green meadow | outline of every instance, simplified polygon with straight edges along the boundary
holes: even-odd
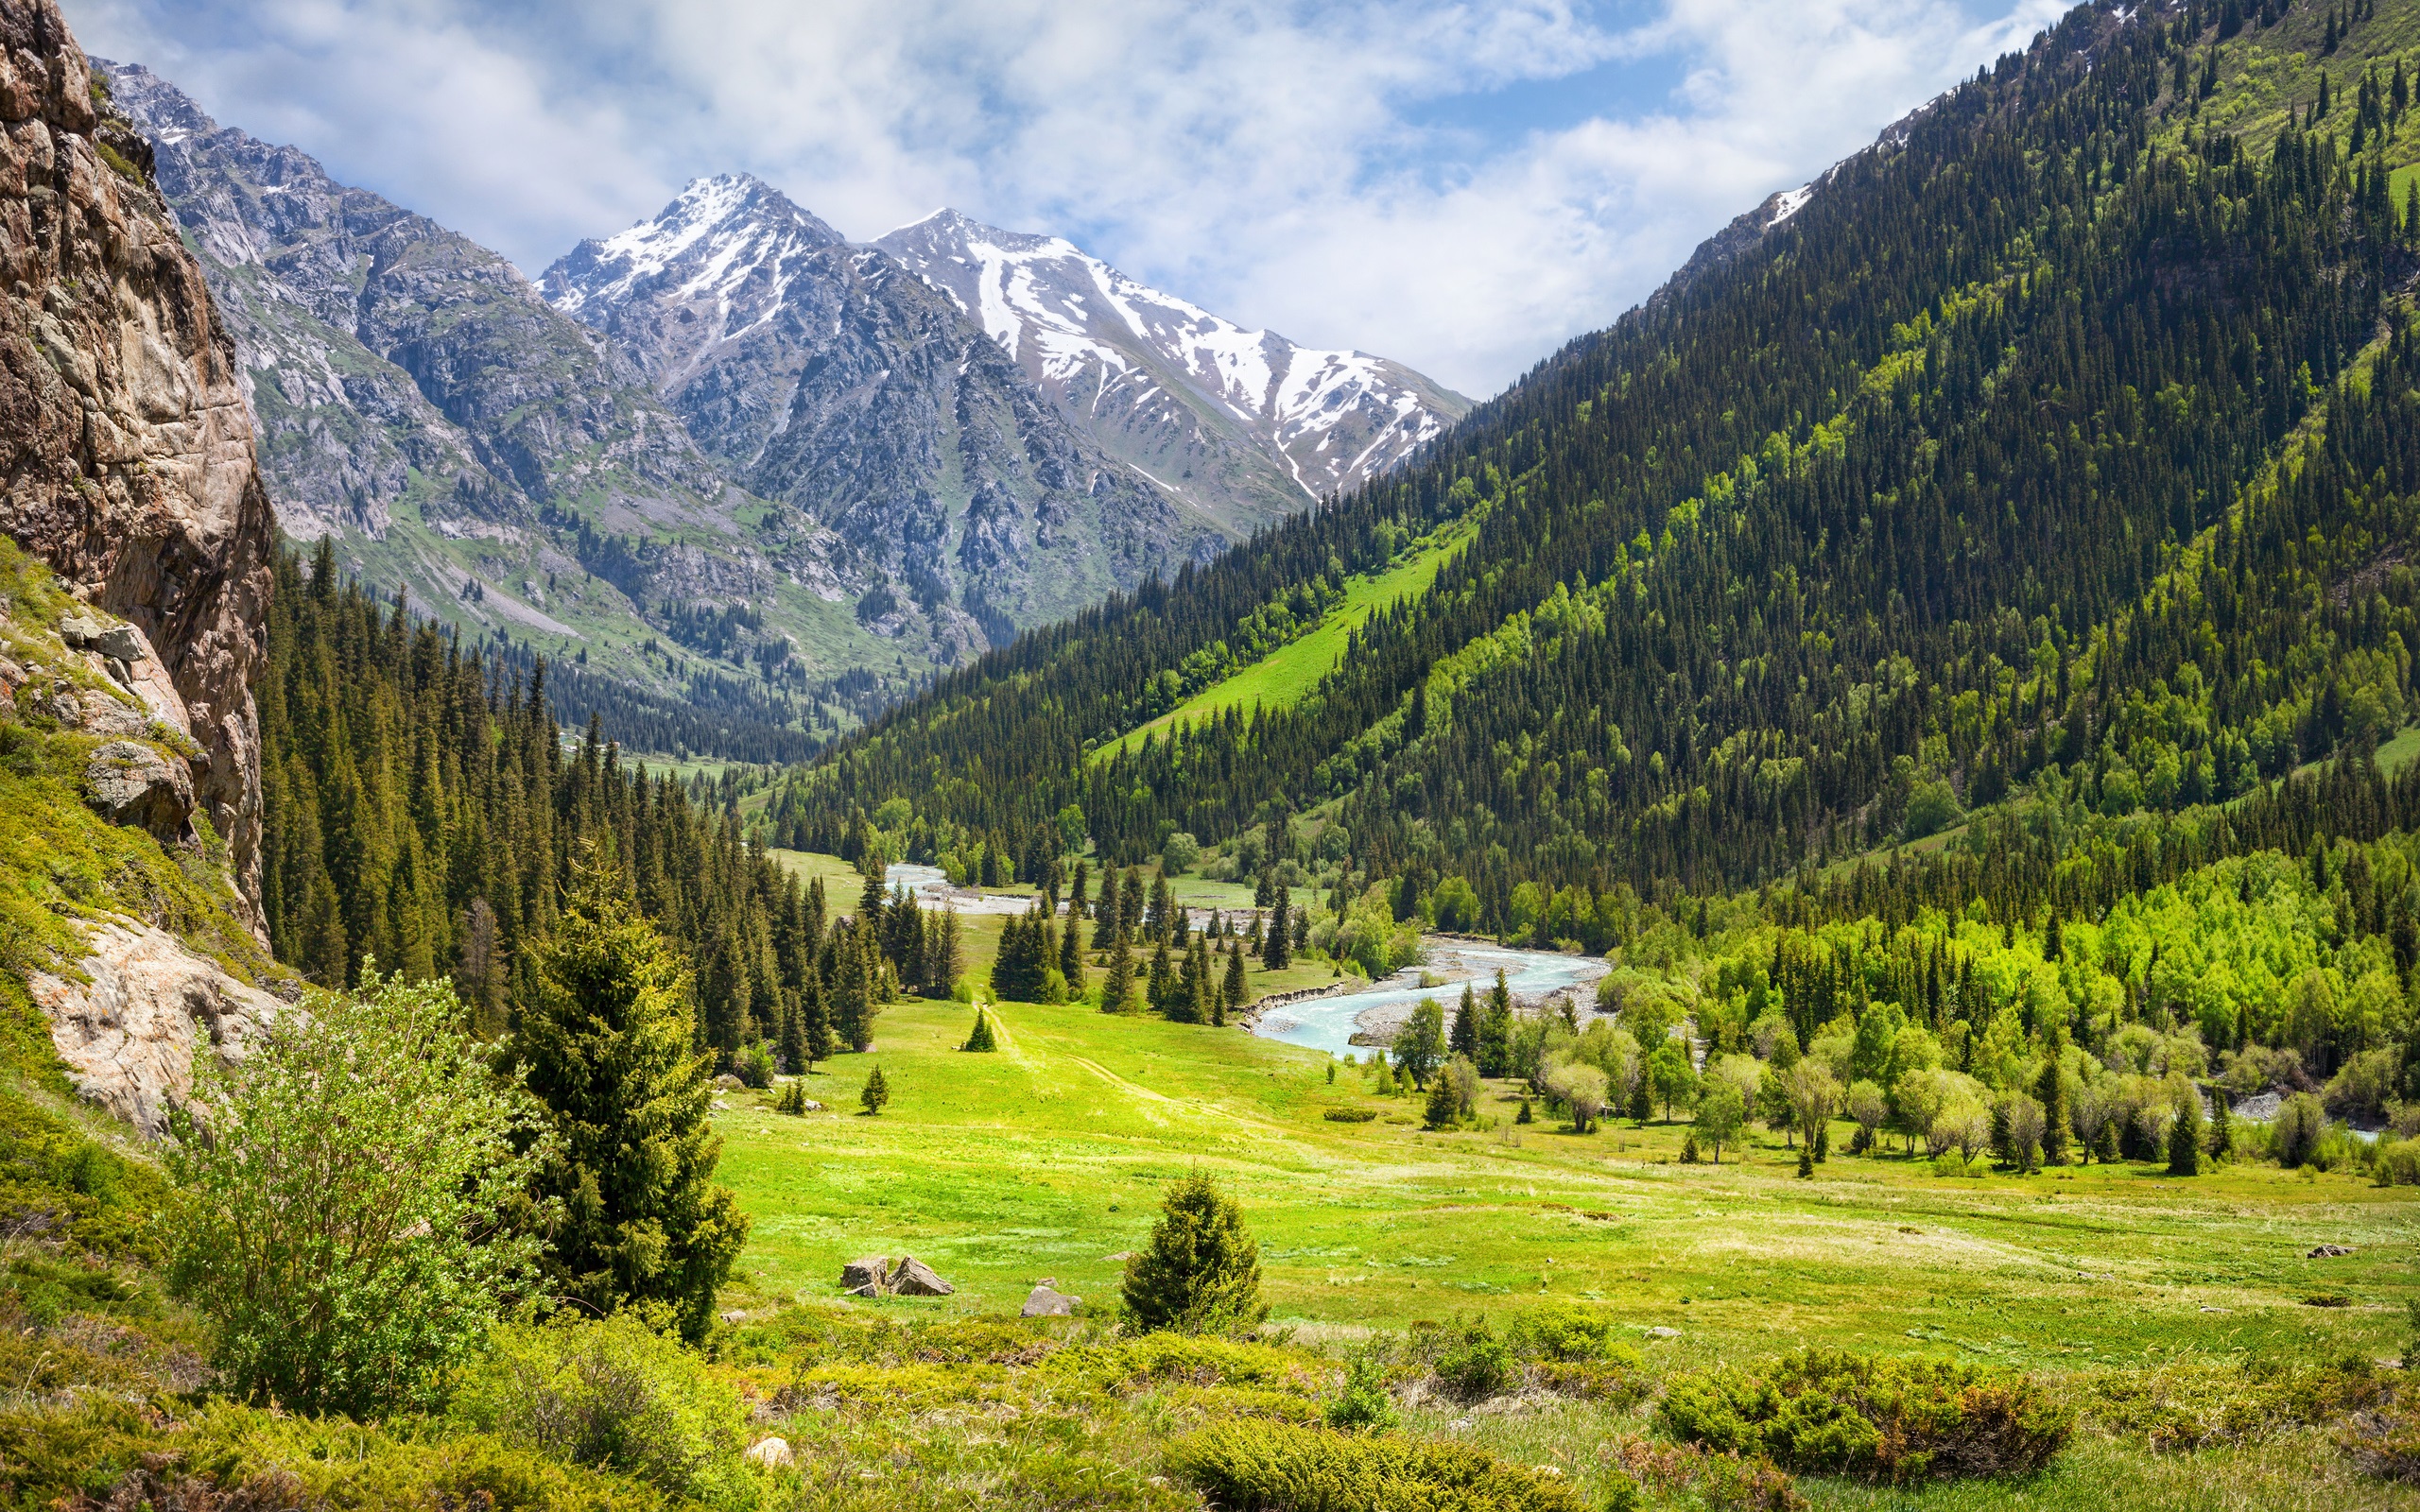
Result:
[[[1334,669],[1352,635],[1377,610],[1401,599],[1416,599],[1427,591],[1447,560],[1471,539],[1476,526],[1460,522],[1427,544],[1415,547],[1383,573],[1352,576],[1347,582],[1343,600],[1309,632],[1195,696],[1178,708],[1126,733],[1119,741],[1096,750],[1089,760],[1105,760],[1113,752],[1138,746],[1147,732],[1164,737],[1179,726],[1195,724],[1225,709],[1259,707],[1273,709],[1292,706]]]
[[[1115,1303],[1123,1254],[1141,1247],[1167,1182],[1200,1166],[1236,1195],[1258,1242],[1272,1326],[1319,1350],[1551,1301],[1593,1303],[1617,1314],[1654,1380],[1710,1366],[1763,1361],[1807,1344],[1993,1364],[2072,1383],[2079,1399],[2202,1396],[2275,1367],[2394,1357],[2409,1336],[2406,1301],[2420,1295],[2420,1214],[2410,1190],[2250,1163],[2183,1180],[2152,1164],[2089,1164],[2030,1177],[1937,1177],[1925,1160],[1834,1154],[1809,1181],[1795,1177],[1796,1151],[1758,1132],[1719,1165],[1679,1161],[1684,1125],[1613,1120],[1582,1137],[1542,1120],[1521,1126],[1514,1086],[1491,1085],[1488,1130],[1424,1133],[1415,1096],[1374,1096],[1362,1070],[1245,1033],[1101,1014],[1081,1005],[998,1005],[996,1053],[961,1052],[972,1016],[961,1005],[914,1001],[885,1008],[875,1052],[827,1062],[807,1083],[827,1112],[784,1117],[759,1093],[724,1095],[722,1172],[754,1222],[734,1305],[845,1309],[896,1321],[1012,1312],[1046,1279],[1101,1316]],[[2411,1507],[2420,1491],[2357,1476],[2320,1428],[2295,1428],[2182,1453],[2103,1425],[2086,1432],[2039,1478],[1901,1490],[1801,1476],[1797,1487],[1819,1506]],[[1415,1401],[1407,1428],[1478,1443],[1521,1464],[1564,1466],[1589,1484],[1651,1433],[1653,1406],[1546,1398],[1496,1412]],[[946,1299],[838,1300],[840,1264],[862,1254],[923,1258],[959,1289]],[[857,1111],[856,1092],[878,1061],[893,1095],[878,1118]],[[1330,1122],[1328,1108],[1371,1109],[1367,1123]],[[2306,1259],[2322,1243],[2350,1246],[2348,1257]]]

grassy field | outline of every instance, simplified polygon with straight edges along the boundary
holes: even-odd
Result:
[[[1400,598],[1414,599],[1426,592],[1448,558],[1470,540],[1470,529],[1457,527],[1376,576],[1358,576],[1348,579],[1343,601],[1310,632],[1194,696],[1178,708],[1127,733],[1119,742],[1098,748],[1090,759],[1098,760],[1139,743],[1147,731],[1165,735],[1181,724],[1193,724],[1230,707],[1283,708],[1299,700],[1335,667],[1352,635],[1374,610]]]
[[[2032,1177],[1938,1178],[1919,1160],[1835,1157],[1805,1182],[1779,1139],[1760,1136],[1722,1166],[1677,1164],[1681,1127],[1615,1122],[1589,1137],[1512,1123],[1517,1105],[1497,1088],[1493,1132],[1423,1133],[1415,1099],[1370,1097],[1353,1067],[1329,1085],[1324,1057],[1240,1033],[1105,1016],[1080,1006],[1002,1007],[1000,1054],[959,1053],[971,1020],[959,1005],[910,1002],[885,1009],[875,1053],[835,1060],[809,1082],[818,1099],[850,1110],[871,1063],[882,1063],[895,1099],[883,1116],[776,1117],[749,1100],[723,1112],[724,1170],[758,1223],[747,1260],[757,1284],[777,1295],[830,1295],[841,1263],[858,1253],[916,1251],[959,1282],[965,1309],[1009,1307],[1045,1275],[1082,1296],[1113,1297],[1120,1254],[1141,1241],[1166,1181],[1199,1163],[1236,1188],[1264,1246],[1267,1284],[1280,1316],[1328,1323],[1397,1326],[1512,1298],[1555,1296],[1617,1303],[1637,1326],[1681,1328],[1676,1352],[1712,1357],[1770,1352],[1797,1342],[1834,1342],[1986,1357],[2032,1367],[2132,1363],[2150,1355],[2401,1349],[2405,1298],[2420,1295],[2414,1194],[2345,1175],[2305,1176],[2248,1165],[2187,1182],[2149,1165],[2083,1166]],[[1378,1109],[1366,1125],[1324,1120],[1340,1105]],[[2349,1258],[2305,1260],[2323,1242],[2355,1246]],[[2349,1307],[2307,1306],[2324,1292],[2352,1296]]]
[[[2300,1175],[2252,1164],[2185,1181],[2151,1165],[2083,1166],[2036,1176],[1940,1178],[1919,1160],[1836,1156],[1803,1181],[1781,1140],[1758,1135],[1720,1165],[1678,1163],[1681,1126],[1611,1122],[1592,1136],[1516,1124],[1512,1089],[1491,1089],[1489,1131],[1423,1133],[1415,1098],[1375,1098],[1351,1065],[1330,1084],[1324,1057],[1240,1034],[1058,1005],[998,1009],[999,1053],[959,1052],[971,1020],[959,1005],[914,1002],[885,1009],[875,1053],[829,1062],[808,1085],[834,1112],[784,1118],[753,1093],[726,1097],[722,1171],[755,1222],[735,1297],[743,1307],[835,1298],[840,1263],[857,1255],[915,1253],[958,1285],[953,1298],[849,1303],[890,1315],[1012,1312],[1038,1280],[1102,1304],[1115,1302],[1123,1255],[1143,1244],[1166,1184],[1199,1165],[1237,1194],[1259,1244],[1273,1321],[1319,1347],[1553,1298],[1614,1309],[1658,1373],[1761,1359],[1807,1343],[1984,1362],[2090,1383],[2120,1371],[2204,1372],[2398,1353],[2408,1335],[2404,1303],[2420,1292],[2414,1194],[2345,1175]],[[2154,1456],[2135,1442],[2090,1435],[2022,1492],[1991,1484],[1901,1494],[1846,1483],[1800,1483],[1824,1506],[2420,1506],[2420,1492],[2357,1479],[2330,1442],[2309,1433],[2183,1456]],[[1483,1443],[1522,1463],[1565,1463],[1649,1426],[1643,1410],[1550,1400],[1500,1415],[1416,1408],[1408,1428]],[[856,1091],[878,1060],[893,1094],[880,1118],[856,1113]],[[1373,1123],[1327,1122],[1333,1107],[1374,1108]],[[2322,1242],[2353,1246],[2342,1259],[2305,1259]]]

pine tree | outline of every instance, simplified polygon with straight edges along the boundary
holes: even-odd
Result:
[[[2054,1028],[2048,1040],[2045,1067],[2037,1079],[2036,1099],[2043,1107],[2045,1121],[2042,1142],[2042,1160],[2050,1166],[2066,1164],[2072,1117],[2066,1094],[2062,1064],[2066,1040],[2065,1028]]]
[[[1120,936],[1138,944],[1143,942],[1146,916],[1145,911],[1146,894],[1139,868],[1131,867],[1126,869],[1119,903]]]
[[[1106,952],[1125,935],[1115,869],[1105,867],[1102,873],[1098,902],[1094,909],[1093,948],[1098,952]]]
[[[1450,1127],[1457,1122],[1459,1114],[1458,1099],[1447,1075],[1438,1074],[1429,1088],[1424,1112],[1424,1127],[1434,1130]]]
[[[2234,1149],[2233,1121],[2228,1093],[2214,1088],[2212,1094],[2214,1107],[2208,1142],[2208,1153],[2214,1162],[2225,1160],[2232,1156]]]
[[[985,1009],[978,1005],[974,1027],[968,1040],[961,1048],[967,1052],[994,1052],[996,1048],[994,1031]]]
[[[1289,899],[1288,889],[1281,885],[1275,891],[1269,931],[1263,943],[1263,963],[1266,970],[1275,971],[1286,970],[1290,964],[1292,956],[1292,932],[1289,919]]]
[[[709,1124],[709,1062],[689,1050],[694,1027],[686,1004],[687,981],[675,952],[638,913],[617,870],[592,863],[580,870],[551,936],[533,952],[537,992],[524,1005],[514,1050],[522,1081],[545,1109],[559,1146],[539,1183],[539,1194],[562,1205],[548,1261],[556,1288],[596,1313],[609,1313],[628,1303],[667,1303],[683,1337],[700,1340],[711,1324],[716,1293],[744,1244],[750,1225],[731,1191],[712,1181],[721,1144]]]
[[[1102,1010],[1107,1013],[1124,1013],[1132,1007],[1134,971],[1132,946],[1120,936],[1113,940],[1102,992]]]
[[[1637,1126],[1644,1128],[1651,1118],[1653,1110],[1649,1078],[1642,1072],[1634,1086],[1627,1111]]]
[[[1511,1048],[1512,1031],[1513,1003],[1505,973],[1499,967],[1479,1022],[1478,1065],[1483,1076],[1502,1076],[1512,1073]]]
[[[1243,955],[1239,943],[1231,939],[1227,951],[1221,1002],[1222,1011],[1219,1022],[1223,1024],[1226,1013],[1237,1011],[1246,1006],[1249,990]]]
[[[873,1068],[860,1094],[860,1104],[868,1116],[878,1116],[891,1097],[882,1068],[877,1062]]]
[[[1478,1012],[1472,988],[1466,981],[1455,1011],[1448,1038],[1448,1046],[1453,1053],[1465,1056],[1477,1062],[1479,1049]]]
[[[1516,1125],[1530,1125],[1533,1121],[1533,1113],[1530,1100],[1526,1096],[1521,1099],[1515,1121]]]
[[[2187,1177],[2200,1175],[2203,1171],[2204,1125],[2198,1093],[2189,1091],[2178,1099],[2177,1111],[2169,1132],[2168,1169],[2169,1175]]]

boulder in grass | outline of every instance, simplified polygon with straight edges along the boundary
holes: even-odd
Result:
[[[1020,1315],[1028,1318],[1069,1316],[1080,1298],[1056,1292],[1046,1283],[1035,1285],[1023,1306]]]
[[[795,1462],[793,1452],[786,1440],[778,1436],[769,1436],[752,1445],[745,1453],[745,1458],[749,1463],[767,1469],[791,1468]]]
[[[888,1257],[863,1257],[844,1263],[840,1284],[854,1295],[880,1295],[888,1290],[890,1262]]]
[[[894,1295],[907,1296],[937,1297],[953,1295],[955,1289],[929,1267],[910,1256],[902,1258],[889,1277],[889,1288]]]
[[[2350,1247],[2334,1244],[2322,1244],[2308,1251],[2306,1258],[2336,1258],[2349,1255],[2355,1252]]]

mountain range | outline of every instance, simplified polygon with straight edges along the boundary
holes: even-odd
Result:
[[[1208,560],[1235,541],[1393,466],[1448,426],[1467,403],[1397,364],[1351,352],[1303,351],[1134,283],[1063,242],[996,232],[949,213],[857,246],[769,185],[741,174],[699,180],[651,220],[574,249],[533,284],[497,253],[374,194],[337,182],[310,156],[221,125],[143,66],[95,60],[117,105],[154,146],[161,187],[200,258],[237,349],[271,501],[288,536],[333,541],[340,567],[462,627],[568,663],[557,686],[569,713],[608,702],[621,722],[666,732],[653,744],[799,754],[809,732],[849,727],[933,674],[1126,589]]]

